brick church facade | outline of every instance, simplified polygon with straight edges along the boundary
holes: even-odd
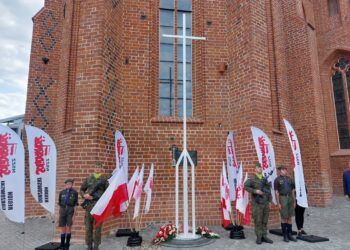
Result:
[[[144,217],[144,223],[175,220],[175,170],[172,166],[170,146],[182,147],[182,132],[182,46],[175,40],[162,37],[163,33],[177,34],[182,26],[181,14],[185,13],[189,17],[188,34],[207,37],[207,41],[195,41],[185,46],[189,52],[186,61],[188,71],[187,110],[190,117],[188,123],[188,148],[197,151],[196,184],[197,224],[206,225],[221,224],[221,213],[219,207],[219,179],[222,163],[225,158],[225,142],[228,130],[232,130],[235,134],[237,158],[251,174],[257,158],[249,127],[255,126],[265,131],[273,142],[277,163],[291,164],[292,154],[282,118],[286,118],[291,122],[299,138],[310,205],[315,206],[326,206],[330,203],[332,194],[342,194],[342,173],[350,159],[350,142],[349,135],[350,117],[348,84],[350,84],[350,4],[348,0],[138,0],[46,0],[45,5],[33,18],[34,26],[25,121],[45,130],[54,138],[58,149],[57,190],[63,188],[64,178],[75,178],[75,188],[79,188],[83,180],[92,170],[96,162],[102,162],[107,175],[115,168],[114,131],[118,129],[123,132],[129,147],[129,176],[138,164],[145,163],[147,176],[150,164],[155,164],[155,175],[153,201],[150,213]],[[33,200],[27,187],[27,217],[46,214]],[[105,232],[128,225],[127,215],[116,220],[111,218],[105,225]],[[79,208],[73,233],[83,239],[83,210]],[[271,216],[271,224],[280,221],[275,207]]]

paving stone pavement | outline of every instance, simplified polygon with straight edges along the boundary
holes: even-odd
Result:
[[[333,197],[333,204],[326,208],[307,208],[305,215],[305,232],[319,236],[328,237],[331,241],[319,243],[308,243],[303,241],[284,243],[281,237],[269,234],[269,236],[275,243],[269,244],[264,243],[259,246],[255,244],[255,237],[253,229],[245,229],[246,240],[233,240],[229,238],[229,232],[224,230],[218,226],[209,228],[213,231],[220,234],[221,238],[217,240],[212,244],[199,249],[213,250],[230,249],[287,249],[300,250],[309,249],[346,250],[350,249],[350,202],[341,197]],[[2,213],[0,213],[0,250],[32,250],[36,247],[51,241],[53,234],[53,225],[51,218],[43,218],[27,219],[25,225],[19,225],[8,221]],[[144,243],[142,248],[127,248],[126,245],[127,238],[118,238],[111,236],[103,239],[100,250],[130,250],[149,249],[172,250],[175,248],[161,247],[152,247],[150,243],[152,238],[161,225],[151,225],[140,233],[144,239]],[[83,245],[73,244],[70,249],[73,250],[83,250],[87,248]],[[25,231],[25,235],[21,233]],[[294,224],[293,228],[296,228]]]

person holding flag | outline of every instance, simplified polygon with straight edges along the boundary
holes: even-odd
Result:
[[[273,243],[273,241],[267,237],[267,225],[269,217],[269,204],[272,200],[270,188],[270,184],[267,179],[263,177],[262,172],[262,168],[260,163],[256,163],[255,168],[255,174],[253,178],[249,178],[245,181],[244,185],[244,189],[248,192],[252,194],[252,215],[254,220],[255,228],[255,232],[257,237],[256,244],[262,244],[262,242]]]
[[[95,235],[93,238],[93,230],[95,222],[94,218],[90,213],[92,209],[108,187],[108,182],[106,177],[101,173],[102,169],[102,163],[97,162],[94,169],[94,173],[88,176],[82,184],[80,190],[80,194],[84,201],[81,205],[85,210],[85,216],[84,220],[85,224],[85,241],[87,245],[89,250],[98,250],[101,241],[102,222],[95,229]]]

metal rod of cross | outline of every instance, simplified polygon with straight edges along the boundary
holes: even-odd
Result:
[[[195,40],[206,40],[206,38],[204,37],[186,36],[186,16],[184,13],[182,16],[182,21],[183,25],[182,30],[182,35],[171,35],[163,34],[163,37],[175,38],[182,39],[183,59],[183,149],[181,154],[177,162],[176,167],[176,226],[179,230],[179,165],[183,159],[183,233],[177,237],[180,239],[192,239],[196,238],[195,232],[196,228],[195,219],[195,175],[194,164],[187,150],[187,127],[186,92],[186,84],[187,86],[186,77],[186,39]],[[189,230],[188,223],[188,160],[192,168],[191,174],[192,176],[192,235],[187,234]]]

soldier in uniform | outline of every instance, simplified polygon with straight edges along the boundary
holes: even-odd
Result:
[[[59,213],[59,227],[61,227],[61,244],[60,248],[63,250],[69,250],[70,241],[71,237],[71,229],[73,221],[73,217],[75,212],[75,208],[78,204],[78,192],[72,188],[74,181],[73,179],[65,179],[65,184],[66,188],[59,193],[58,202],[59,208],[60,206]]]
[[[267,237],[267,226],[269,215],[269,204],[271,200],[271,196],[270,185],[264,177],[263,178],[261,165],[258,162],[255,167],[255,174],[253,178],[249,178],[244,184],[245,190],[252,194],[252,215],[254,220],[255,228],[255,232],[257,237],[256,244],[260,244],[263,242],[269,243],[273,243],[273,241]]]
[[[85,226],[85,240],[89,250],[98,250],[101,240],[102,222],[95,230],[95,234],[93,238],[93,232],[95,221],[90,213],[92,209],[98,200],[102,195],[108,186],[108,182],[106,177],[101,173],[102,168],[102,164],[98,162],[95,168],[95,172],[86,178],[82,184],[80,190],[81,197],[84,198],[84,202],[81,204],[85,211],[85,220],[84,218]]]
[[[293,241],[297,241],[292,235],[292,218],[294,215],[294,211],[296,203],[295,194],[295,185],[294,180],[287,175],[287,170],[285,166],[281,165],[278,168],[280,175],[275,179],[274,184],[275,191],[277,204],[280,211],[282,232],[285,242]]]

